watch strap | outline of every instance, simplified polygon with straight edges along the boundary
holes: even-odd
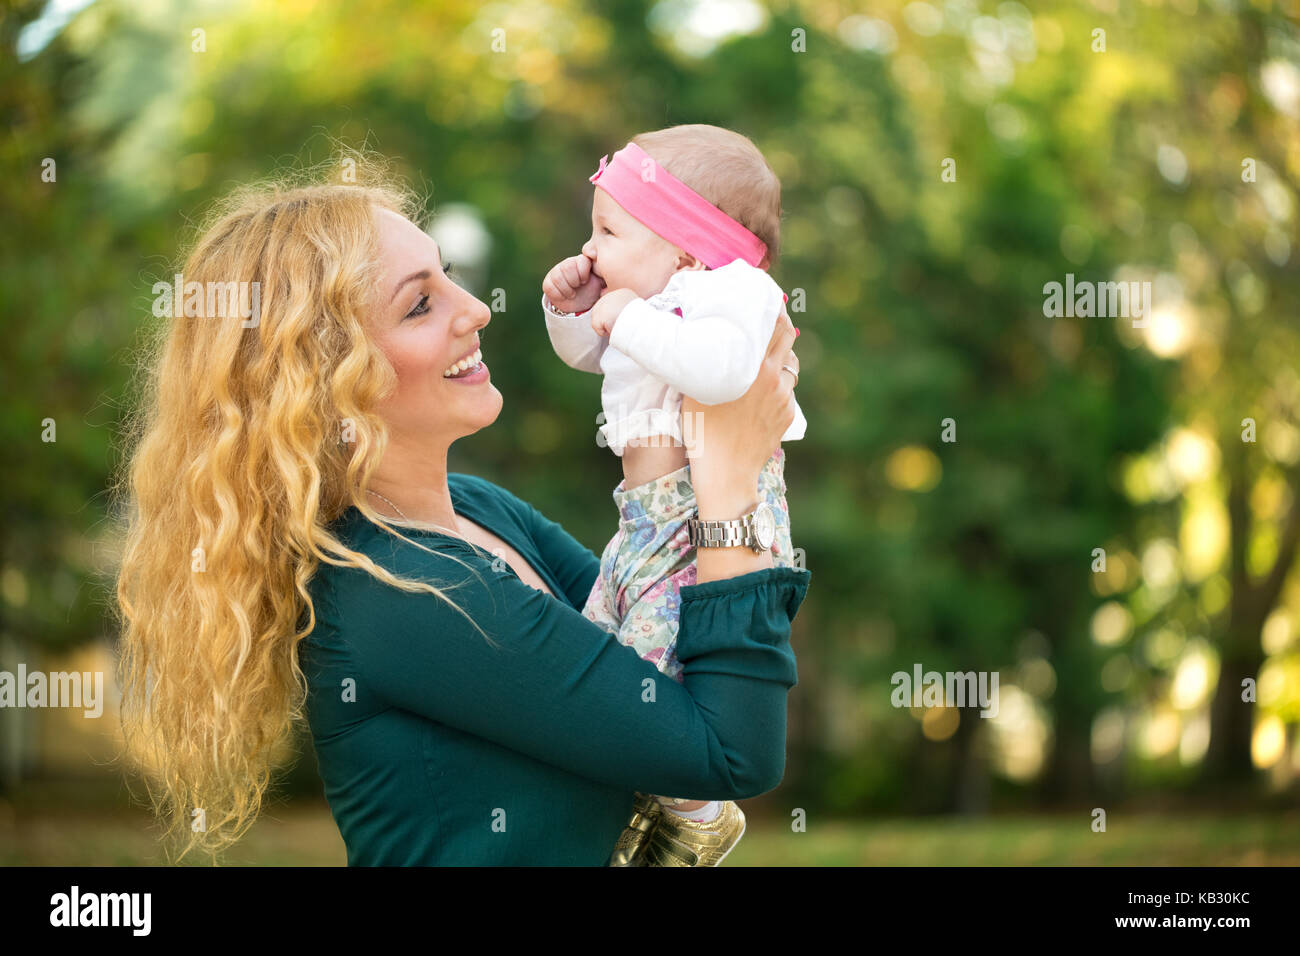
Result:
[[[750,517],[748,515],[738,519],[722,520],[701,520],[693,517],[690,522],[690,532],[691,544],[697,547],[731,547],[742,546],[753,547],[754,539]]]
[[[688,520],[690,543],[697,548],[747,547],[759,554],[768,549],[761,545],[754,523],[759,510],[764,507],[761,502],[753,511],[737,519],[719,520],[700,520],[697,516]]]

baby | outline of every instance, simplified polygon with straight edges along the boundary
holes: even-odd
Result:
[[[683,394],[705,405],[729,402],[745,394],[755,380],[786,297],[766,272],[775,257],[779,239],[780,183],[757,148],[742,134],[698,123],[638,135],[593,174],[592,234],[579,255],[561,261],[545,276],[542,303],[550,341],[559,358],[575,369],[602,375],[603,423],[596,440],[622,458],[624,479],[612,493],[620,514],[619,530],[603,550],[600,572],[582,612],[671,678],[683,680],[675,653],[680,587],[697,583],[690,521],[697,513],[685,450],[698,430],[680,414]],[[736,803],[638,795],[636,812],[615,848],[610,865],[718,865],[743,835],[746,820]],[[783,475],[783,448],[765,464],[755,495],[757,526],[769,516],[774,566],[793,566]],[[794,420],[781,441],[802,439],[807,424],[796,403]]]

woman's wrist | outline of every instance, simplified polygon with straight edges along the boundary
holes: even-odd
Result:
[[[692,462],[691,470],[692,484],[700,520],[732,520],[752,513],[759,503],[758,486],[758,472],[748,478],[733,476],[729,479],[717,479],[698,471]]]
[[[774,567],[770,549],[757,554],[747,546],[715,548],[696,547],[697,583],[726,579]]]
[[[757,491],[757,475],[752,482],[743,479],[735,480],[729,485],[713,484],[707,480],[703,487],[695,489],[698,520],[734,520],[753,513],[760,500]],[[774,567],[770,549],[757,554],[745,544],[729,547],[696,547],[697,582],[720,580]],[[744,492],[746,485],[750,485],[750,491]]]

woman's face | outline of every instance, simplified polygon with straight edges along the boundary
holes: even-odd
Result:
[[[472,357],[480,345],[478,331],[490,322],[491,309],[447,277],[436,242],[409,220],[389,210],[377,207],[381,268],[372,327],[374,337],[397,373],[397,390],[379,407],[396,440],[437,441],[447,445],[494,422],[502,406],[502,395],[491,382],[485,362],[476,371],[461,378],[446,378],[443,373],[463,358]]]

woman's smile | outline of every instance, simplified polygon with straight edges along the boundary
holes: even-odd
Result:
[[[472,351],[448,367],[443,373],[444,378],[463,377],[466,373],[477,369],[482,360],[481,346],[477,345]]]
[[[488,382],[489,376],[488,367],[480,358],[476,365],[472,366],[470,370],[463,371],[458,375],[444,376],[448,381],[464,385],[473,385]]]

